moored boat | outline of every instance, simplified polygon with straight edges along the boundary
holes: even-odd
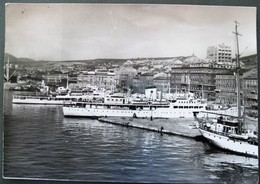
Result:
[[[237,53],[236,70],[235,75],[236,73],[237,108],[237,112],[231,115],[226,113],[213,113],[214,116],[210,116],[213,114],[209,111],[201,112],[197,118],[198,120],[197,127],[201,133],[203,137],[210,141],[209,142],[218,147],[238,154],[242,154],[248,156],[258,157],[258,137],[256,131],[248,130],[245,127],[245,118],[242,117],[246,114],[240,113],[242,112],[240,96],[240,66],[239,53]],[[235,29],[236,28],[235,32],[238,44],[237,21]],[[204,112],[206,115],[202,115]],[[209,117],[214,117],[210,118]]]
[[[33,104],[50,105],[62,105],[68,101],[74,100],[74,98],[69,98],[63,97],[63,98],[47,96],[13,96],[12,103],[15,104]]]
[[[73,102],[91,102],[104,101],[105,94],[104,91],[92,91],[91,93],[87,92],[80,91],[74,92],[76,91],[69,90],[66,88],[58,88],[58,90],[57,91],[53,93],[48,91],[40,94],[40,95],[31,96],[15,95],[13,96],[12,103],[15,104],[27,104],[56,105],[61,105]],[[46,94],[50,93],[50,95]]]
[[[81,117],[92,117],[96,118],[101,117],[122,117],[159,118],[192,118],[197,113],[202,110],[206,110],[206,101],[199,99],[190,98],[172,100],[158,99],[151,99],[145,98],[147,100],[133,99],[123,96],[114,95],[110,95],[105,97],[104,102],[98,103],[83,103],[85,102],[67,104],[63,106],[63,112],[64,116]]]
[[[95,102],[99,100],[99,98],[97,99],[92,96],[94,95],[80,95],[82,96],[76,95],[69,95],[70,94],[66,95],[48,96],[20,96],[14,95],[12,101],[13,104],[33,104],[52,105],[61,105],[73,102]]]
[[[203,136],[211,143],[216,146],[220,148],[240,154],[249,156],[258,157],[258,137],[256,132],[249,130],[244,129],[240,130],[240,123],[238,118],[233,116],[222,115],[218,117],[220,118],[214,119],[208,119],[202,118],[198,120],[197,128],[198,128],[202,135]]]

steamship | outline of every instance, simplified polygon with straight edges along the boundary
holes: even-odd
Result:
[[[79,117],[89,117],[93,118],[106,117],[125,117],[148,118],[191,118],[199,112],[205,110],[206,110],[207,103],[206,100],[195,98],[193,93],[175,93],[172,97],[167,99],[158,97],[158,93],[155,87],[147,87],[145,90],[145,95],[143,98],[139,97],[128,97],[122,94],[117,94],[107,95],[101,103],[76,102],[69,104],[63,105],[63,112],[64,116]]]

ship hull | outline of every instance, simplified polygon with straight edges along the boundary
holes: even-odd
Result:
[[[201,131],[202,136],[206,138],[209,142],[218,147],[222,149],[226,150],[240,154],[254,157],[258,157],[258,147],[259,146],[250,144],[247,142],[242,140],[234,139],[231,138],[226,136],[221,135],[199,128],[200,133]]]
[[[164,108],[153,110],[135,110],[115,109],[106,109],[88,108],[68,107],[64,106],[63,108],[63,112],[64,116],[77,117],[127,117],[148,118],[193,118],[195,113],[191,110],[183,111],[185,110],[175,110],[168,108]]]
[[[15,104],[32,104],[47,105],[63,105],[64,103],[62,100],[58,101],[60,100],[55,100],[41,99],[43,100],[37,99],[24,99],[26,100],[20,99],[13,99],[12,103]]]

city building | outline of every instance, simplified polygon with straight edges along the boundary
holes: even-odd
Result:
[[[241,84],[241,98],[242,104],[243,104],[247,107],[257,109],[257,100],[258,100],[257,96],[258,92],[257,73],[256,66],[257,68],[257,56],[256,54],[240,58],[240,62],[241,68],[240,72]],[[216,92],[216,102],[226,104],[236,104],[237,102],[236,83],[235,79],[234,70],[233,70],[229,68],[225,72],[221,73],[217,72],[215,80],[217,94]]]
[[[210,60],[206,60],[200,59],[193,55],[193,56],[187,58],[183,61],[178,61],[178,65],[174,65],[172,68],[171,73],[171,77],[170,77],[172,92],[179,91],[188,91],[193,92],[198,96],[205,98],[209,100],[215,100],[215,79],[216,69],[220,69],[219,68],[215,68],[211,61]]]
[[[132,84],[133,92],[138,93],[144,93],[146,87],[148,87],[152,85],[153,85],[153,80],[154,74],[152,73],[146,73],[142,74],[139,74],[132,79]]]
[[[207,50],[207,54],[206,58],[212,60],[213,62],[214,63],[222,65],[230,65],[232,62],[232,51],[230,46],[226,46],[223,42],[221,45],[213,46],[209,46]]]
[[[85,71],[80,74],[77,76],[78,84],[80,87],[84,88],[88,86],[95,86],[99,88],[114,90],[116,86],[115,73],[104,71],[100,71],[100,70],[98,71]]]
[[[65,80],[67,80],[67,74],[63,75],[65,74],[52,74],[48,75],[43,75],[42,77],[43,79],[47,85],[56,85],[61,83]]]
[[[257,116],[258,114],[258,82],[257,73],[257,69],[255,66],[255,68],[248,71],[243,74],[243,84],[244,104],[246,108],[247,112],[253,116]]]
[[[223,56],[216,58],[220,60],[211,60],[210,58],[203,60],[195,57],[194,55],[185,59],[182,61],[178,61],[177,64],[172,66],[171,75],[171,87],[173,92],[177,90],[187,91],[194,92],[198,96],[205,98],[216,103],[227,104],[236,104],[237,99],[236,90],[236,83],[234,73],[235,66],[235,62],[231,62],[231,52],[230,47],[222,46],[217,47],[213,47],[220,49],[221,52],[226,52],[228,56],[228,61],[224,62]],[[247,86],[245,94],[244,103],[249,106],[256,106],[257,96],[257,78],[255,73],[242,80],[242,74],[251,69],[256,68],[257,60],[257,55],[253,55],[240,58],[241,68],[241,90]],[[208,50],[209,54],[211,52],[209,48]],[[218,56],[218,49],[216,52]],[[211,50],[214,50],[212,46]],[[241,95],[241,100],[243,97]]]
[[[170,92],[170,74],[160,73],[155,75],[154,74],[153,81],[153,85],[156,86],[157,90],[163,92],[163,93],[167,93]]]
[[[132,63],[132,62],[128,60],[127,63],[128,61],[129,66],[124,64],[124,66],[122,66],[116,71],[116,75],[117,87],[119,91],[127,92],[128,91],[131,89],[132,89],[133,79],[137,74],[138,73],[136,69],[132,67],[130,63]]]
[[[227,73],[217,74],[215,78],[216,84],[216,103],[225,104],[236,105],[237,101],[236,88],[236,78],[233,72],[229,71],[225,72]]]
[[[127,92],[130,88],[132,85],[132,80],[133,82],[131,75],[126,73],[122,73],[118,75],[118,82],[117,89],[121,91],[122,90],[125,92]]]

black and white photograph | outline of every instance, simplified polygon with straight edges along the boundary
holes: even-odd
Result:
[[[3,170],[2,176],[7,179],[100,182],[145,183],[258,183],[258,119],[257,26],[257,7],[159,4],[44,3],[6,3],[5,8],[5,46],[3,66]]]

